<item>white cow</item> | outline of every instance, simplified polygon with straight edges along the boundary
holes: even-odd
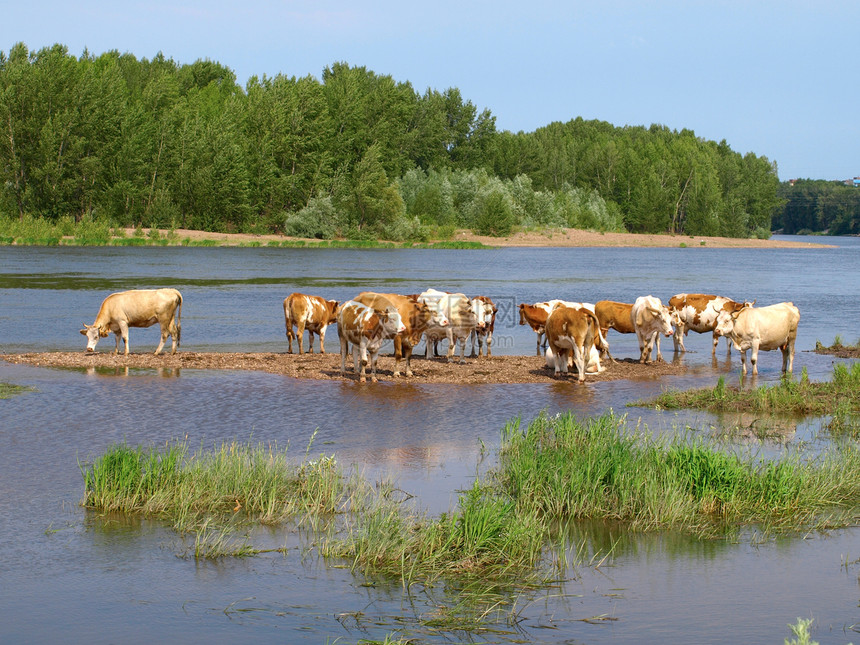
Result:
[[[115,354],[119,352],[119,339],[123,339],[125,356],[129,354],[128,328],[133,327],[146,328],[158,323],[161,329],[161,339],[155,351],[155,356],[161,352],[168,335],[172,337],[172,355],[180,344],[182,296],[178,290],[169,287],[155,290],[133,290],[111,294],[103,301],[93,325],[85,325],[79,332],[88,338],[86,351],[93,352],[100,338],[108,336],[110,332],[114,332],[116,340]]]
[[[660,349],[659,338],[660,333],[669,336],[673,334],[672,322],[668,307],[664,306],[658,298],[649,295],[637,298],[631,309],[631,320],[638,338],[640,350],[640,363],[646,364],[651,362],[652,347],[656,344],[656,360],[661,363],[663,359]]]
[[[471,305],[470,299],[462,293],[448,293],[430,289],[421,293],[418,297],[419,302],[426,302],[434,314],[425,332],[425,358],[429,359],[431,354],[431,346],[435,347],[435,343],[444,338],[448,340],[447,360],[451,362],[454,358],[456,340],[460,340],[460,363],[465,363],[464,357],[466,340],[477,326],[477,319]]]
[[[757,374],[758,350],[768,351],[778,349],[782,351],[783,359],[782,372],[792,372],[798,323],[800,318],[799,310],[790,301],[759,308],[747,306],[735,312],[723,310],[719,313],[714,334],[730,338],[735,348],[741,352],[743,374],[747,374],[746,351],[751,348],[752,374]]]

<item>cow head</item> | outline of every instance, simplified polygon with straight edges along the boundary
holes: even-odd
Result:
[[[87,344],[86,351],[90,352],[95,351],[95,348],[100,338],[108,336],[110,330],[106,327],[100,327],[96,325],[88,325],[84,322],[83,327],[80,331],[81,334],[87,337]]]
[[[377,312],[382,326],[387,336],[392,336],[404,332],[406,328],[396,307],[388,307],[383,311]]]
[[[734,328],[735,323],[739,315],[746,307],[745,305],[736,310],[728,310],[724,309],[719,312],[714,330],[714,334],[717,336],[730,336]]]

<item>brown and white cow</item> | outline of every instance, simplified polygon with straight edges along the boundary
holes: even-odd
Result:
[[[720,337],[715,333],[716,321],[720,311],[725,310],[731,312],[739,311],[745,305],[722,296],[706,294],[690,294],[682,293],[669,298],[668,305],[675,326],[674,339],[675,352],[687,352],[684,343],[684,338],[691,330],[698,333],[713,332],[713,343],[712,354],[715,354]],[[727,337],[727,353],[731,352],[731,342]]]
[[[351,342],[355,373],[359,375],[360,382],[366,382],[366,367],[368,363],[368,354],[370,354],[371,376],[372,382],[377,382],[376,369],[379,349],[385,341],[406,329],[395,306],[389,306],[383,311],[378,310],[351,299],[339,307],[337,317],[341,354],[341,375],[346,373],[346,359]]]
[[[747,374],[746,353],[751,348],[752,374],[757,374],[758,350],[767,351],[781,349],[783,358],[782,372],[792,372],[798,323],[800,318],[799,310],[790,302],[783,302],[773,305],[756,308],[751,305],[744,306],[740,310],[732,312],[725,310],[719,311],[715,333],[730,338],[735,348],[741,352],[742,368],[743,374]]]
[[[567,373],[570,354],[577,369],[579,383],[584,381],[590,355],[599,335],[599,322],[594,313],[584,307],[576,308],[558,304],[553,310],[548,317],[546,324],[546,334],[548,341],[548,355],[551,350],[555,360],[555,374]]]
[[[400,377],[400,362],[405,358],[406,366],[406,377],[412,377],[411,361],[413,347],[418,344],[432,317],[432,313],[426,303],[420,302],[409,296],[388,293],[380,294],[373,292],[362,292],[355,300],[376,309],[384,308],[383,298],[396,307],[400,316],[405,329],[393,338],[395,361],[394,377]]]
[[[327,325],[337,323],[337,312],[338,302],[334,300],[326,300],[319,296],[296,293],[292,293],[283,301],[286,331],[288,342],[288,353],[293,353],[292,347],[293,337],[297,339],[298,353],[303,354],[302,344],[304,331],[308,330],[309,340],[309,353],[313,354],[314,333],[319,334],[320,344],[320,353],[325,354],[324,342]],[[296,333],[292,330],[296,325]]]
[[[498,309],[491,299],[485,296],[477,296],[471,299],[471,305],[476,317],[476,328],[472,332],[470,336],[471,348],[470,356],[480,358],[482,353],[482,348],[486,346],[485,354],[488,358],[491,354],[491,346],[493,339],[494,325],[496,316]],[[475,353],[476,340],[478,348],[477,355]]]
[[[465,363],[464,357],[466,340],[477,325],[477,318],[472,309],[470,299],[462,293],[448,293],[439,291],[435,289],[429,289],[420,294],[418,300],[427,303],[433,312],[433,316],[425,332],[426,347],[424,356],[429,360],[431,352],[431,346],[435,348],[437,342],[445,337],[448,341],[447,361],[454,361],[455,345],[459,340],[460,348],[460,363]]]
[[[85,325],[79,332],[87,337],[87,351],[94,351],[100,338],[108,336],[111,331],[115,333],[116,341],[115,353],[119,353],[119,339],[123,339],[125,355],[129,355],[128,328],[133,327],[146,328],[158,323],[161,330],[161,339],[155,351],[155,356],[161,352],[168,335],[172,337],[172,354],[175,354],[180,342],[182,296],[178,290],[169,287],[155,290],[132,290],[111,294],[103,301],[93,325]]]
[[[542,343],[546,348],[547,342],[545,335],[545,328],[547,319],[554,306],[561,303],[561,300],[550,300],[552,301],[539,302],[532,304],[521,303],[519,306],[520,316],[519,324],[524,325],[528,324],[537,335],[536,355],[540,356]]]
[[[631,320],[638,338],[640,350],[640,363],[646,364],[651,362],[652,346],[656,345],[656,360],[661,363],[663,359],[660,349],[659,342],[661,333],[667,336],[672,335],[673,331],[670,313],[667,307],[657,298],[649,295],[637,298],[631,309]]]

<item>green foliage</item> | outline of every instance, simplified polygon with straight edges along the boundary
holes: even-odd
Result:
[[[807,180],[780,183],[778,195],[785,202],[774,220],[774,228],[781,229],[788,234],[810,234],[824,232],[833,235],[860,235],[860,189],[835,181]]]
[[[577,120],[551,124],[532,133],[497,132],[493,115],[463,98],[458,88],[417,93],[409,83],[340,62],[327,67],[320,77],[252,77],[243,92],[230,68],[206,59],[183,66],[159,54],[150,61],[116,51],[74,58],[62,44],[31,52],[21,42],[0,55],[0,121],[8,134],[0,138],[0,215],[58,221],[90,219],[124,227],[194,228],[217,232],[277,232],[283,227],[298,236],[424,240],[434,228],[466,227],[494,235],[507,235],[516,227],[572,227],[606,231],[663,232],[699,235],[768,236],[772,214],[782,205],[775,166],[764,157],[741,156],[728,147],[661,126],[617,128],[605,122]],[[827,222],[801,222],[812,231],[824,223],[834,232],[852,232],[856,227],[848,212],[820,201],[815,208]],[[336,215],[315,223],[313,216],[330,198]]]

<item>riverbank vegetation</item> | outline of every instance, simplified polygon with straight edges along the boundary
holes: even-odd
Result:
[[[7,136],[0,137],[0,213],[7,219],[88,222],[98,226],[157,229],[195,229],[215,232],[280,233],[299,237],[428,241],[458,228],[504,237],[515,227],[571,227],[603,231],[658,232],[701,236],[768,237],[772,217],[780,205],[776,165],[764,156],[734,152],[728,145],[661,125],[620,127],[580,118],[549,124],[530,133],[498,131],[491,110],[473,105],[457,88],[416,90],[410,83],[340,62],[325,68],[320,76],[251,77],[243,87],[228,67],[206,59],[182,65],[159,54],[150,60],[116,52],[72,56],[62,44],[31,51],[21,42],[0,55],[0,118]]]
[[[837,335],[830,346],[825,346],[820,341],[816,341],[814,352],[820,354],[832,355],[842,358],[860,358],[860,339],[853,344],[844,344],[842,338]]]
[[[727,386],[723,377],[719,379],[717,385],[712,388],[704,388],[682,391],[669,389],[650,401],[641,401],[632,405],[654,406],[665,409],[699,409],[714,412],[737,411],[766,414],[777,413],[801,416],[822,416],[843,408],[851,413],[860,414],[860,363],[847,364],[839,363],[834,366],[831,381],[811,382],[804,368],[798,381],[789,376],[784,378],[777,384],[746,388],[738,386]]]
[[[84,486],[83,506],[103,512],[138,513],[167,520],[180,532],[200,533],[241,520],[269,525],[291,522],[319,529],[318,549],[325,557],[343,559],[365,574],[404,578],[404,582],[525,580],[532,584],[548,579],[564,556],[547,558],[546,545],[559,544],[559,526],[580,519],[625,521],[633,530],[675,529],[705,536],[732,534],[752,524],[767,532],[803,530],[845,525],[860,514],[860,459],[852,443],[818,456],[787,455],[774,462],[727,450],[705,440],[682,436],[671,439],[653,439],[646,431],[628,428],[625,418],[608,413],[585,421],[568,414],[552,417],[542,414],[524,427],[515,419],[504,428],[497,466],[460,495],[457,509],[433,519],[400,502],[404,496],[390,483],[371,485],[356,473],[347,474],[331,455],[292,464],[283,450],[233,443],[191,454],[182,442],[155,449],[116,445],[91,463],[81,464]]]

